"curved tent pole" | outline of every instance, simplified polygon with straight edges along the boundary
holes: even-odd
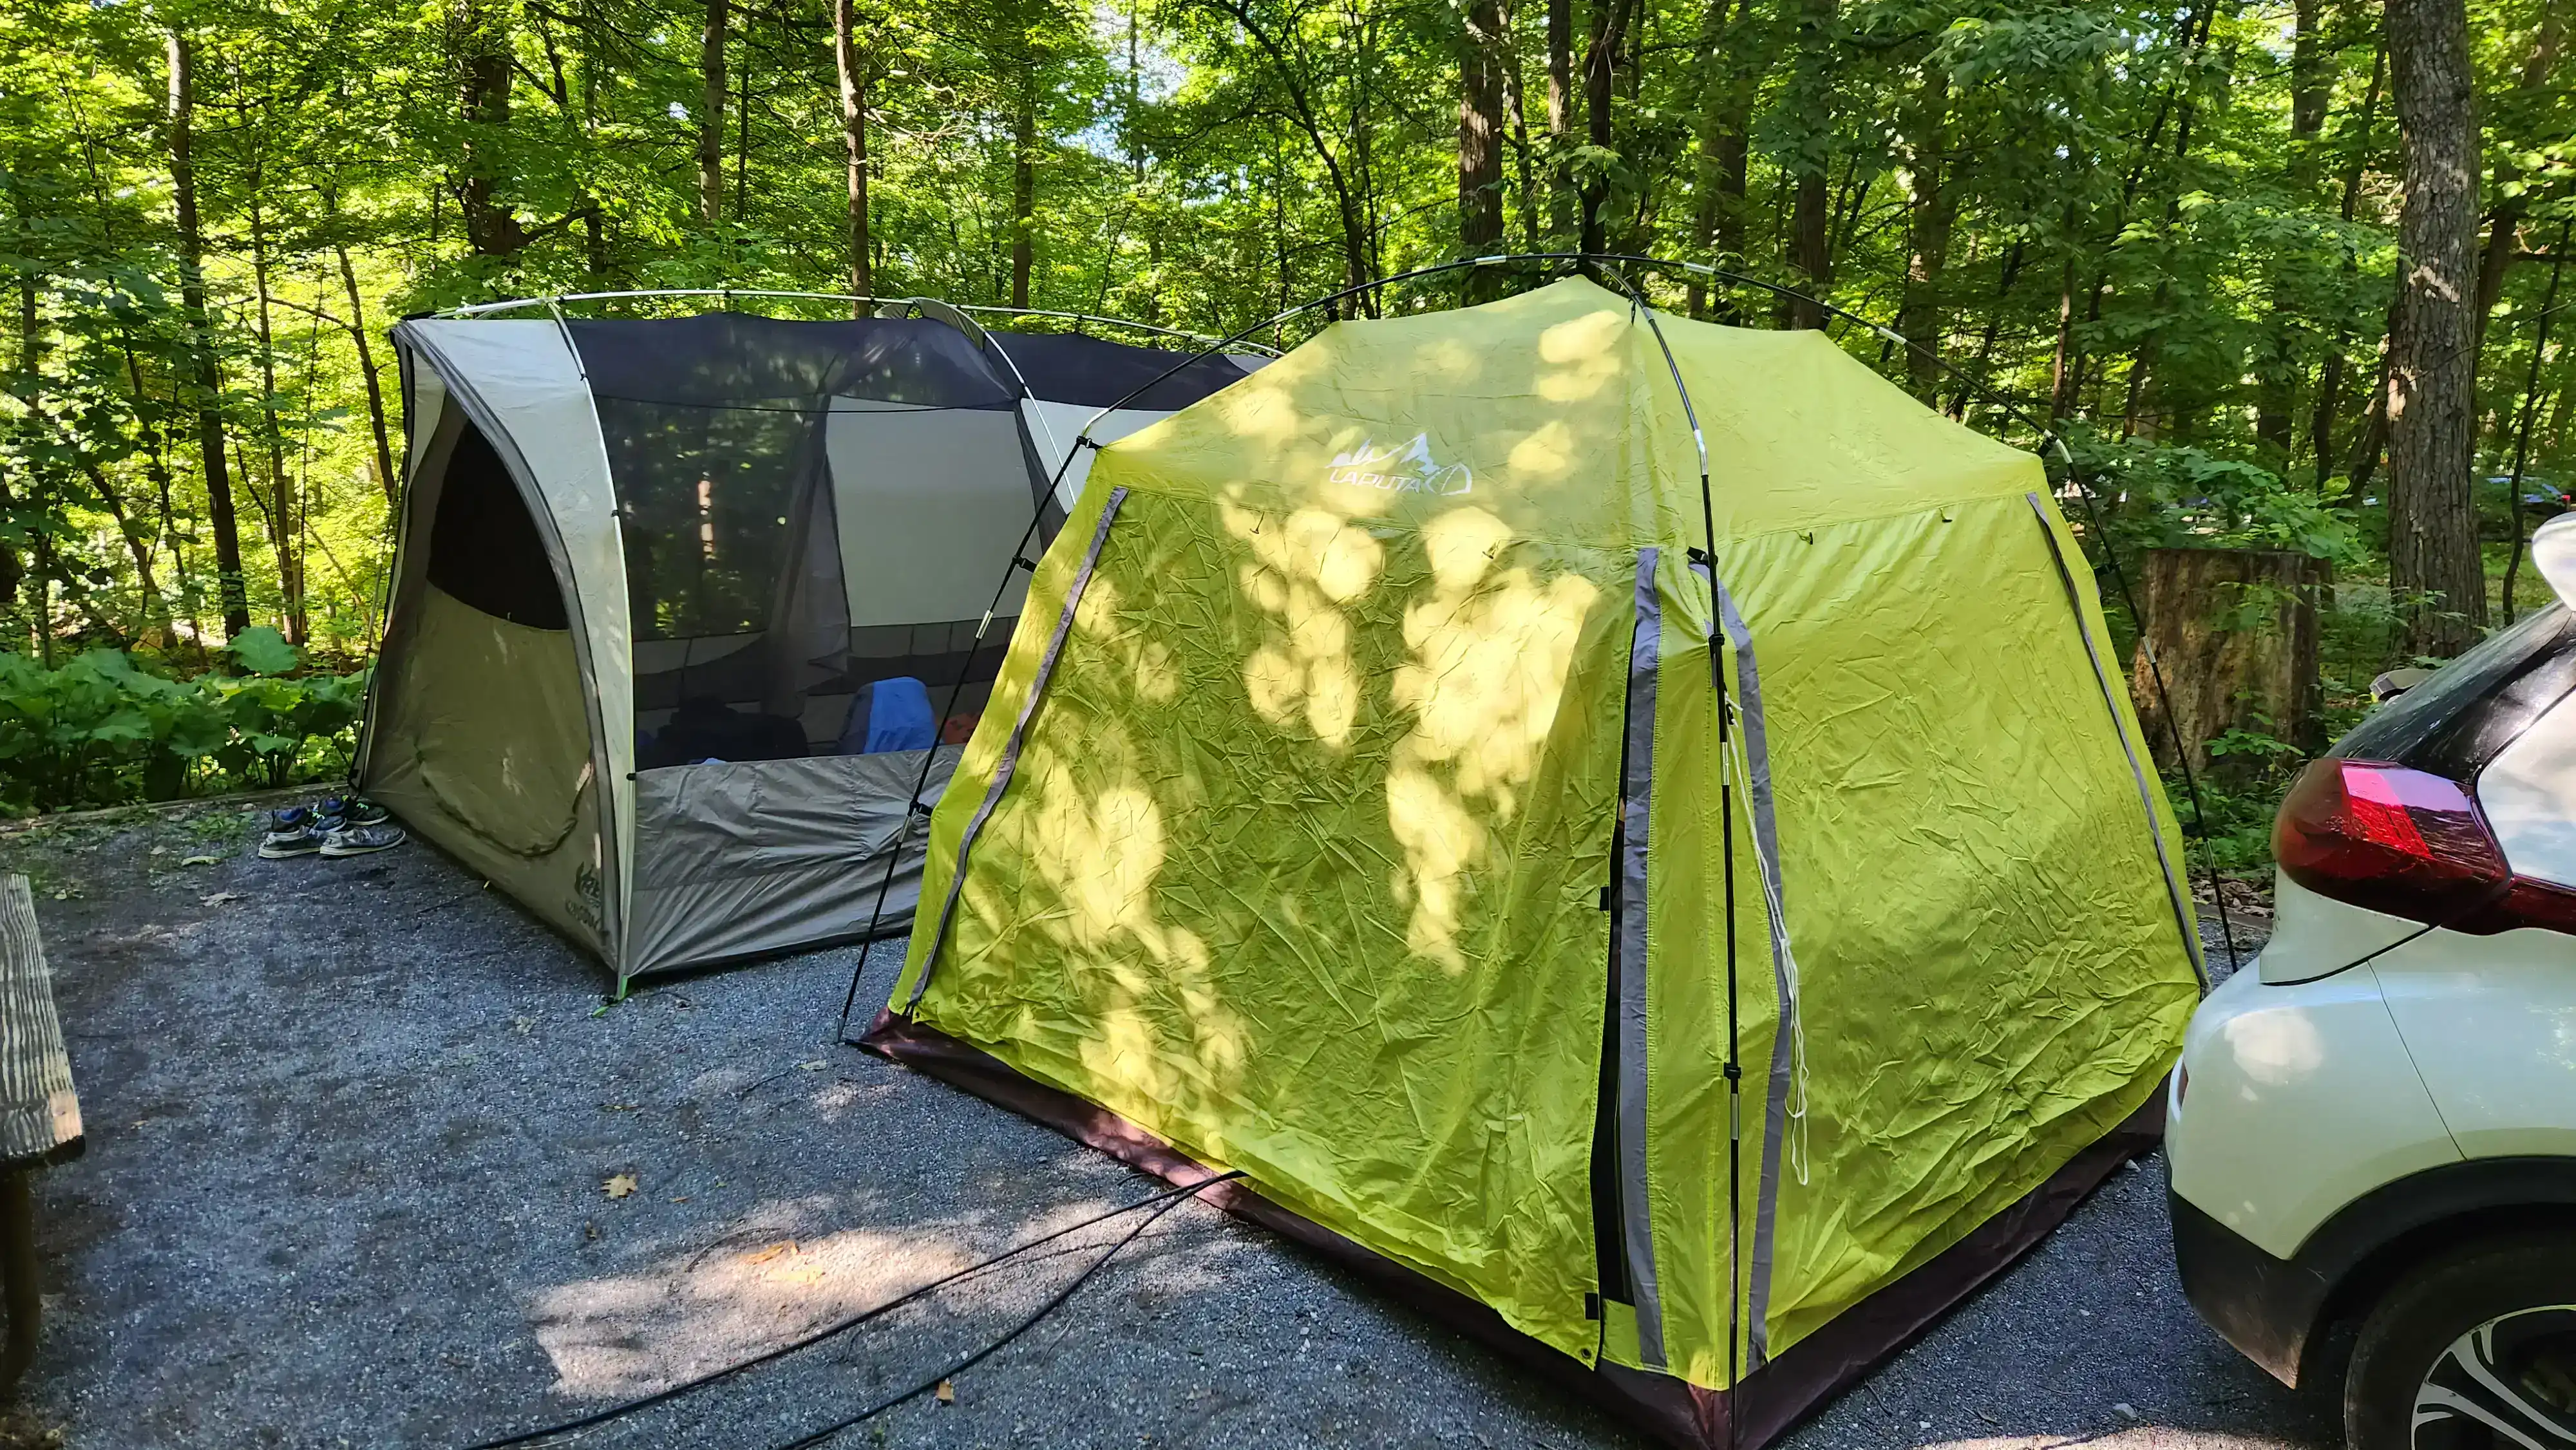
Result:
[[[1866,328],[1887,343],[1930,360],[1942,371],[2041,436],[2043,447],[2054,446],[2082,500],[2119,595],[2134,620],[2144,620],[2104,523],[2095,494],[2075,465],[2064,439],[1989,382],[1889,327],[1799,289],[1705,264],[1631,253],[1573,251],[1491,254],[1439,263],[1347,286],[1270,315],[1219,340],[1134,389],[1093,417],[1075,441],[1073,450],[1100,446],[1089,438],[1088,427],[1192,363],[1243,342],[1260,331],[1284,327],[1285,322],[1359,293],[1475,268],[1533,262],[1626,265],[1687,272],[1718,281],[1758,288],[1782,299],[1810,303],[1826,314]],[[2149,650],[2150,675],[2177,747],[2177,759],[2194,812],[2196,831],[2206,842],[2208,827],[2202,797],[2182,744],[2162,671]],[[2232,967],[2237,956],[2231,919],[2213,861],[2204,867]],[[847,1041],[847,1018],[853,1007],[863,951],[844,1007],[840,1036]],[[1021,568],[1036,526],[1034,519],[1009,567]],[[989,609],[975,641],[978,649],[990,620]],[[2198,942],[2186,942],[2198,971]],[[994,607],[1009,584],[1007,569]],[[928,983],[916,983],[915,1002]]]
[[[1715,594],[1718,586],[1710,463],[1703,430],[1678,363],[1648,301],[1615,262],[1600,268],[1631,300],[1632,322],[1641,316],[1650,329],[1676,389],[1694,443],[1703,523],[1703,547],[1697,551],[1706,560],[1712,589],[1707,644],[1716,703],[1721,838],[1723,935],[1727,1013],[1727,1041],[1724,1068],[1729,1110],[1728,1245],[1730,1284],[1728,1316],[1727,1394],[1738,1395],[1741,1383],[1737,1348],[1744,1277],[1739,1241],[1741,1213],[1741,1081],[1732,777],[1725,764],[1732,748],[1731,721],[1735,706],[1725,682],[1725,646]],[[1729,1411],[1729,1444],[1734,1444],[1741,1415]],[[1783,1002],[1781,1015],[1785,1023],[1789,1007]]]
[[[403,320],[443,319],[456,320],[536,307],[559,308],[561,303],[668,297],[717,297],[729,308],[735,298],[772,298],[871,304],[894,303],[915,305],[932,300],[919,297],[884,297],[767,289],[693,288],[689,289],[645,289],[564,294],[473,304],[407,314]],[[1134,320],[1080,312],[941,302],[942,306],[964,313],[1056,318],[1081,323],[1103,324],[1200,344],[1208,342],[1206,335]],[[1238,338],[1237,344],[1276,357],[1279,349]]]
[[[883,913],[913,820],[925,810],[922,800],[941,742],[935,735],[932,746],[923,752],[922,765],[909,796],[902,822],[898,828],[860,946],[837,1035],[846,1042],[848,1018],[855,1005],[855,996],[869,949],[883,923]],[[1008,569],[981,619],[967,658],[950,687],[948,699],[939,716],[941,728],[952,717],[986,633],[1009,586],[1012,575]],[[1024,374],[989,329],[952,305],[914,298],[913,304],[918,311],[927,305],[958,313],[955,320],[1002,360],[1017,383],[1021,400],[1035,402],[1034,395]],[[1030,567],[1025,557],[1039,527],[1073,451],[1069,449],[1047,489],[1034,500],[1031,520],[1014,552],[1013,568]],[[1017,408],[1013,410],[1024,440],[1026,436],[1026,423],[1017,419]],[[1052,427],[1047,428],[1050,447],[1055,443]]]

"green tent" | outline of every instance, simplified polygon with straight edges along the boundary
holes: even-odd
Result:
[[[1101,451],[1080,504],[1040,565],[992,700],[935,815],[911,956],[868,1041],[1176,1177],[1240,1169],[1232,1206],[1436,1292],[1429,1297],[1627,1400],[1678,1443],[1758,1445],[2001,1267],[2145,1141],[2199,981],[2177,832],[2126,699],[2087,567],[2034,459],[1938,416],[1816,332],[1752,331],[1655,316],[1585,281],[1461,311],[1335,325],[1285,359]],[[1706,521],[1685,387],[1706,443],[1714,516]]]

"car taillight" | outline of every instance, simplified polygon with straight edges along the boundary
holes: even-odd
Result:
[[[2318,894],[2387,914],[2442,925],[2465,923],[2504,893],[2512,873],[2465,789],[2448,779],[2395,766],[2328,757],[2309,765],[2284,799],[2274,827],[2273,852],[2281,870],[2293,881]]]
[[[2284,874],[2303,887],[2338,901],[2464,933],[2486,935],[2530,926],[2576,934],[2576,890],[2514,874],[2467,791],[2449,779],[2392,765],[2328,757],[2309,765],[2285,797],[2273,829],[2273,853]]]

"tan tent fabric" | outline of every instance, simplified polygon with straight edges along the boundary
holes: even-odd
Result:
[[[624,556],[617,523],[617,503],[587,380],[562,328],[551,321],[479,320],[406,322],[407,341],[439,358],[450,393],[471,379],[471,404],[499,426],[505,459],[513,450],[540,485],[531,502],[541,504],[562,551],[562,565],[580,586],[570,599],[594,715],[591,745],[595,774],[606,786],[604,801],[615,847],[601,864],[607,954],[614,960],[623,934],[623,894],[617,865],[633,858],[631,778],[635,766],[633,692]]]
[[[539,915],[595,951],[602,947],[596,780],[579,669],[569,633],[523,626],[482,613],[424,583],[411,619],[402,669],[390,673],[379,699],[368,790],[410,826],[525,903]]]
[[[904,803],[921,770],[923,751],[703,765],[644,772],[637,781],[638,832],[629,974],[758,955],[864,934],[875,916],[886,867],[893,860],[897,878],[885,888],[880,930],[900,930],[909,922],[919,891],[928,816],[916,814],[900,853],[893,848],[905,819]],[[960,751],[944,746],[934,756],[924,804],[937,803]]]

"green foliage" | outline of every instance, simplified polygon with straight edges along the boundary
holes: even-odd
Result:
[[[365,674],[171,678],[140,667],[124,651],[95,648],[52,670],[17,653],[0,653],[0,805],[19,813],[172,798],[228,789],[278,786],[346,770],[364,698]]]

